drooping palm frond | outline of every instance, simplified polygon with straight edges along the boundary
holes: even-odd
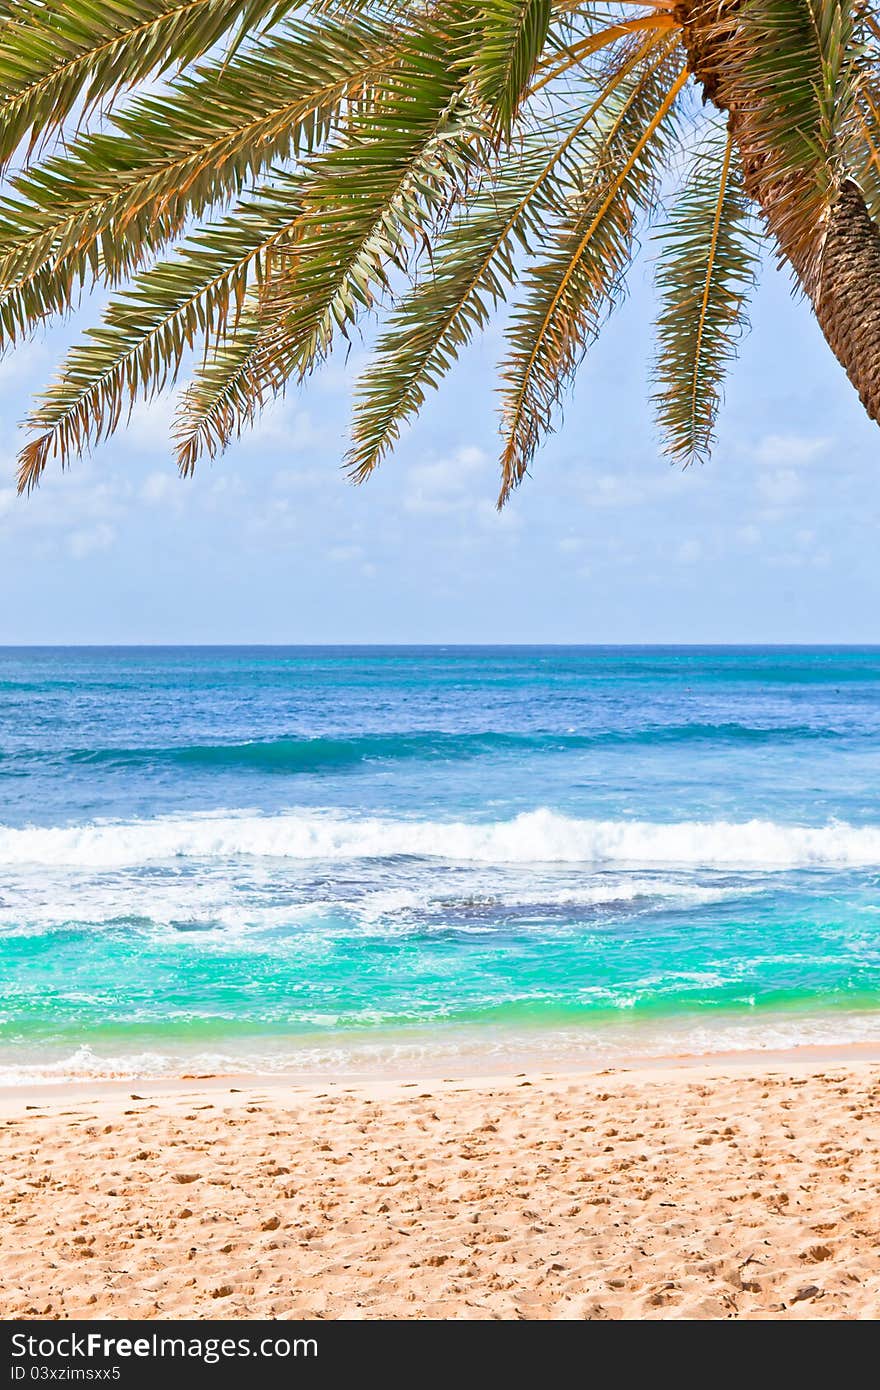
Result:
[[[671,57],[634,74],[598,112],[599,126],[584,174],[584,192],[574,200],[570,217],[552,235],[540,262],[527,273],[522,301],[515,310],[507,334],[509,352],[502,366],[502,504],[522,479],[543,436],[549,430],[564,387],[622,288],[622,277],[631,257],[637,221],[649,207],[662,164],[665,133],[671,126],[674,104],[688,76],[679,59]]]
[[[233,32],[256,34],[283,8],[277,0],[103,0],[99,7],[84,0],[68,0],[64,6],[48,6],[41,0],[11,0],[0,35],[0,167],[13,155],[21,142],[42,140],[57,130],[80,102],[87,112],[103,99],[154,74],[195,61]]]
[[[853,21],[853,43],[856,54],[855,100],[848,145],[844,154],[843,165],[857,181],[874,222],[880,220],[880,70],[876,46],[880,36],[880,16],[874,13],[869,3],[856,8]]]
[[[575,69],[582,68],[594,54],[619,40],[647,31],[671,30],[679,27],[678,21],[667,9],[658,7],[646,14],[612,23],[606,23],[596,31],[574,42],[564,44],[536,65],[534,79],[529,85],[527,96],[533,96],[548,85]]]
[[[657,283],[660,305],[657,326],[656,394],[654,399],[667,453],[682,464],[705,460],[710,453],[725,373],[735,355],[738,339],[747,326],[745,309],[756,275],[760,252],[753,212],[744,190],[731,133],[717,128],[714,139],[699,148],[688,177],[659,236]]]
[[[250,182],[278,161],[307,152],[319,145],[347,102],[358,98],[396,51],[397,35],[384,25],[355,18],[335,21],[323,16],[314,23],[288,21],[274,34],[239,53],[233,66],[217,58],[179,79],[169,94],[142,98],[112,117],[114,130],[80,137],[68,151],[18,175],[11,184],[15,197],[0,198],[0,320],[7,332],[20,331],[75,303],[80,287],[94,277],[117,283],[184,229],[189,220],[242,193]]]
[[[657,31],[648,33],[633,49],[622,50],[618,62],[609,66],[596,96],[585,83],[583,101],[572,108],[562,120],[544,120],[540,129],[527,139],[516,160],[505,164],[494,179],[469,201],[465,213],[447,229],[434,252],[429,273],[396,308],[359,385],[353,422],[353,444],[346,461],[354,479],[362,482],[398,440],[402,423],[415,415],[424,403],[426,388],[436,388],[462,348],[487,324],[492,310],[505,300],[517,277],[518,259],[540,245],[547,226],[565,212],[566,198],[579,186],[585,152],[579,149],[598,111],[625,79],[654,51],[660,41]],[[618,25],[603,31],[610,43],[623,36]]]
[[[287,380],[282,352],[283,331],[276,322],[268,323],[256,296],[245,304],[234,333],[223,337],[206,357],[178,401],[173,432],[177,463],[182,476],[191,476],[200,457],[213,457],[227,447],[230,441],[252,422],[268,399],[283,393]]]
[[[138,395],[150,398],[175,379],[184,353],[201,339],[207,345],[220,328],[225,335],[235,332],[249,286],[264,280],[273,261],[292,237],[301,208],[302,181],[294,176],[279,177],[268,193],[235,209],[223,222],[195,234],[178,255],[143,272],[128,290],[110,303],[101,326],[87,331],[84,341],[70,350],[59,379],[45,394],[27,422],[38,433],[20,454],[19,486],[29,491],[37,482],[49,458],[56,453],[62,460],[91,446],[116,427],[126,407],[130,409]]]
[[[480,129],[460,91],[460,78],[448,58],[455,33],[426,30],[408,42],[399,66],[381,83],[381,102],[352,119],[344,141],[311,165],[304,209],[297,223],[295,243],[261,293],[256,310],[264,321],[258,348],[242,366],[234,349],[223,349],[196,374],[195,389],[184,398],[177,424],[178,460],[189,469],[201,446],[214,453],[236,435],[267,397],[282,389],[294,370],[300,378],[328,353],[338,332],[346,336],[357,319],[388,286],[391,270],[404,271],[409,254],[423,245],[434,222],[455,195],[473,162],[472,143]],[[222,410],[206,412],[198,378],[207,372],[207,398],[212,400],[225,370],[232,366],[234,390],[221,389]]]
[[[380,101],[354,117],[342,141],[314,162],[306,209],[300,223],[295,262],[288,277],[277,282],[269,313],[284,319],[296,331],[302,344],[300,366],[304,373],[330,350],[336,331],[344,331],[388,284],[392,266],[405,273],[410,251],[421,249],[475,162],[475,145],[484,127],[461,90],[461,78],[448,50],[456,35],[428,31],[412,38],[401,65],[383,82]]]
[[[701,128],[706,121],[684,97],[691,73],[728,120],[729,146],[692,170],[661,240],[658,407],[668,451],[681,462],[707,455],[726,369],[739,339],[755,254],[749,199],[824,321],[823,255],[846,240],[834,218],[845,190],[863,241],[880,236],[880,55],[880,27],[873,0],[472,0],[77,0],[0,0],[0,167],[10,168],[0,199],[0,348],[11,348],[49,318],[68,313],[96,281],[113,291],[103,323],[75,348],[28,420],[34,435],[21,456],[21,487],[33,486],[51,456],[62,465],[116,428],[131,402],[191,372],[175,421],[175,442],[182,472],[222,449],[269,400],[302,378],[368,315],[389,314],[357,393],[349,468],[357,479],[369,474],[500,302],[510,307],[502,375],[502,499],[523,478],[585,351],[624,289],[624,276],[661,187],[677,182],[679,112]],[[834,350],[844,363],[853,296],[834,308]],[[878,376],[861,319],[858,373]]]
[[[875,222],[880,214],[880,93],[875,92],[872,85],[860,84],[857,105],[858,126],[853,135],[850,150],[850,162],[853,172],[864,195],[868,207]]]
[[[483,0],[478,18],[479,38],[473,58],[473,77],[478,95],[496,115],[501,129],[508,130],[525,95],[529,81],[546,43],[552,11],[552,0]]]

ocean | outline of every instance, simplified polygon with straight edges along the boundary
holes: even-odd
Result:
[[[628,1059],[880,1041],[880,648],[210,648],[0,649],[0,1085],[68,1077],[270,1072],[351,1077],[385,1071],[469,1072],[618,1062]]]

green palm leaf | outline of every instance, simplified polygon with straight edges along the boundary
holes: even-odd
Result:
[[[255,44],[229,68],[222,60],[199,66],[166,96],[143,98],[113,117],[115,132],[82,136],[65,156],[54,157],[20,175],[11,183],[17,197],[0,199],[0,319],[7,331],[40,321],[48,313],[72,304],[80,286],[95,276],[117,283],[184,229],[188,220],[237,195],[275,161],[318,145],[346,102],[355,102],[396,51],[397,35],[385,26],[348,18],[338,23],[325,17],[313,25],[286,23],[279,34]]]
[[[280,10],[279,0],[102,0],[100,7],[74,0],[63,6],[48,6],[41,0],[15,0],[9,5],[0,45],[0,165],[11,157],[23,139],[43,139],[60,126],[80,100],[88,110],[103,98],[173,66],[180,67],[201,57],[233,29],[254,34]]]
[[[846,166],[850,169],[862,192],[871,215],[876,222],[880,217],[880,83],[876,62],[872,60],[870,41],[880,36],[880,21],[869,10],[858,13],[854,26],[854,38],[860,49],[857,64],[856,91],[851,134],[846,154]]]
[[[376,357],[359,382],[353,425],[353,445],[346,462],[356,480],[363,481],[398,439],[402,423],[417,413],[424,401],[426,388],[436,388],[465,345],[487,324],[492,309],[506,298],[519,270],[518,257],[540,243],[546,226],[564,211],[566,196],[579,184],[584,152],[579,148],[604,102],[658,44],[657,36],[651,33],[632,50],[626,49],[608,70],[597,97],[577,103],[555,130],[544,129],[526,140],[516,162],[505,163],[496,178],[468,202],[467,212],[447,229],[433,256],[430,274],[410,292],[390,318],[376,349]]]
[[[880,27],[871,0],[696,0],[674,8],[664,0],[119,0],[0,0],[0,167],[22,157],[0,193],[0,348],[13,346],[52,316],[67,314],[95,281],[116,291],[103,322],[70,353],[54,386],[38,401],[21,464],[21,486],[31,487],[52,455],[64,463],[115,428],[135,394],[156,392],[196,357],[174,427],[181,470],[224,447],[268,400],[302,377],[368,314],[389,314],[373,361],[358,386],[349,468],[365,478],[501,301],[511,301],[502,374],[502,501],[525,474],[579,363],[623,289],[625,274],[663,184],[675,185],[679,99],[690,72],[728,121],[732,144],[690,173],[662,238],[657,406],[668,449],[680,461],[706,457],[754,266],[747,193],[816,309],[820,325],[873,417],[880,419],[873,325],[880,314],[880,285],[868,311],[848,272],[852,245],[880,283]],[[706,118],[689,106],[698,139]]]
[[[251,298],[245,305],[234,334],[224,337],[204,360],[194,378],[182,394],[175,416],[174,439],[178,466],[183,477],[191,475],[200,456],[212,457],[226,448],[231,439],[253,420],[268,397],[283,393],[287,375],[277,375],[281,368],[279,332],[277,324],[267,322],[256,298]]]
[[[590,164],[584,171],[584,192],[573,204],[570,217],[551,237],[548,253],[526,276],[523,303],[515,310],[507,336],[510,351],[502,367],[502,482],[500,506],[523,477],[544,434],[551,428],[552,416],[585,348],[597,336],[604,316],[612,308],[632,253],[635,222],[651,203],[675,101],[688,76],[675,59],[653,64],[638,73],[600,111]]]
[[[477,22],[481,31],[473,62],[472,72],[479,96],[496,112],[502,127],[508,130],[525,94],[528,84],[547,39],[552,9],[551,0],[484,0]]]
[[[725,372],[736,353],[737,340],[746,326],[745,307],[755,280],[759,257],[759,244],[753,216],[733,150],[732,135],[719,131],[714,142],[699,149],[687,180],[660,235],[661,250],[657,274],[660,308],[657,326],[656,407],[668,454],[684,464],[704,460],[710,452]]]
[[[189,431],[182,412],[178,437],[184,440],[187,461],[202,439],[212,451],[222,447],[253,413],[253,399],[261,401],[281,388],[294,370],[301,377],[326,355],[338,333],[347,335],[359,316],[375,307],[377,296],[388,290],[392,273],[405,271],[412,254],[423,247],[435,222],[442,217],[464,183],[474,158],[470,148],[482,128],[460,89],[460,75],[449,58],[454,31],[428,29],[411,37],[392,76],[382,82],[381,101],[354,117],[345,141],[315,162],[287,273],[283,263],[261,296],[259,314],[272,331],[261,336],[259,354],[249,361],[231,412],[224,407],[221,426],[210,417]],[[212,383],[225,364],[211,365]]]
[[[820,273],[822,241],[821,227],[845,171],[844,155],[856,114],[859,46],[855,39],[852,0],[749,0],[742,12],[738,70],[731,76],[731,92],[737,111],[736,134],[761,187],[761,201],[783,253],[795,266],[803,285],[810,291]]]
[[[201,338],[207,343],[220,329],[226,334],[235,331],[249,285],[263,281],[282,246],[291,240],[302,204],[300,180],[279,176],[275,187],[261,198],[240,206],[223,222],[194,235],[175,258],[152,267],[137,278],[131,288],[110,303],[101,326],[88,331],[84,342],[70,350],[57,381],[27,420],[37,435],[22,451],[19,461],[19,486],[29,490],[36,484],[51,455],[58,455],[62,461],[96,443],[115,429],[126,406],[130,409],[137,395],[151,396],[174,380],[185,353]]]

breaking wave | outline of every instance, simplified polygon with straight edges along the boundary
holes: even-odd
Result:
[[[771,868],[880,866],[880,826],[853,826],[842,822],[818,826],[788,825],[765,820],[662,823],[636,820],[574,819],[541,808],[503,821],[475,822],[346,817],[299,812],[276,815],[226,814],[89,824],[59,828],[0,828],[0,864],[117,868],[183,859],[210,860],[242,856],[339,861],[415,856],[465,863],[526,864],[530,863]]]

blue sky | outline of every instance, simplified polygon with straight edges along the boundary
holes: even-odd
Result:
[[[768,266],[752,309],[753,326],[729,385],[715,456],[706,467],[681,473],[660,457],[648,403],[651,348],[651,300],[644,257],[627,300],[584,365],[562,422],[505,512],[495,512],[497,435],[493,368],[500,348],[500,327],[473,349],[370,484],[354,489],[340,470],[352,381],[365,352],[357,347],[265,417],[257,431],[186,483],[177,478],[168,444],[169,400],[137,408],[132,425],[62,477],[53,467],[37,494],[22,501],[13,492],[17,429],[32,389],[47,380],[69,334],[56,330],[0,363],[0,564],[4,596],[0,643],[311,642],[864,642],[880,640],[880,438],[819,334],[806,305],[791,300],[785,275]]]

